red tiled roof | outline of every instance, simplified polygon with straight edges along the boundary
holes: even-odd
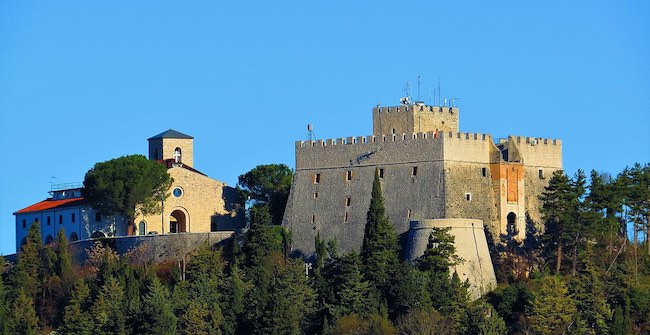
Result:
[[[73,206],[82,205],[86,203],[85,199],[80,197],[76,197],[78,198],[73,198],[54,200],[51,198],[42,201],[27,207],[15,212],[14,215],[24,213],[41,211]]]

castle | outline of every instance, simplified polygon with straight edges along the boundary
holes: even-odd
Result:
[[[324,239],[336,239],[342,252],[360,251],[362,243],[367,210],[369,206],[373,179],[376,172],[381,180],[387,214],[397,233],[402,236],[405,258],[414,259],[425,250],[431,227],[452,227],[458,251],[467,262],[457,269],[462,279],[470,279],[476,294],[494,285],[494,274],[483,230],[484,226],[497,242],[500,238],[525,239],[526,226],[540,221],[538,197],[546,186],[551,173],[562,168],[562,145],[561,140],[512,136],[495,142],[490,134],[459,132],[459,109],[453,107],[429,106],[421,102],[412,103],[406,98],[400,106],[372,108],[373,135],[311,141],[299,141],[295,143],[296,170],[282,224],[293,231],[293,253],[309,255],[314,251],[314,239],[318,231]]]
[[[186,233],[233,232],[244,227],[244,216],[243,209],[238,203],[238,195],[236,189],[216,180],[193,168],[193,137],[170,129],[148,139],[149,145],[149,159],[157,161],[166,166],[168,172],[173,179],[173,183],[169,190],[169,198],[161,200],[162,214],[135,217],[135,227],[129,225],[123,217],[105,215],[93,209],[82,196],[81,191],[84,186],[80,183],[53,185],[51,197],[15,212],[16,224],[16,249],[20,250],[30,227],[34,223],[40,224],[42,239],[46,244],[52,242],[60,229],[64,229],[69,240],[73,241],[94,238],[139,235],[177,233]]]

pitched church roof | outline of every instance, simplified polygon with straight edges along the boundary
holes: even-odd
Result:
[[[185,139],[193,139],[193,137],[179,132],[175,130],[171,129],[168,130],[163,132],[148,139],[148,140],[164,138]]]

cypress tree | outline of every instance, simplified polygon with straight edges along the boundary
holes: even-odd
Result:
[[[380,294],[380,300],[387,300],[393,281],[394,274],[399,262],[399,248],[397,235],[394,230],[387,217],[378,172],[376,171],[373,183],[370,205],[368,209],[361,255],[362,260],[365,266],[365,275],[367,280],[377,288]]]

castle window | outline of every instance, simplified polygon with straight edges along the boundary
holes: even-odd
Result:
[[[59,224],[62,224],[63,222],[63,215],[59,215]]]
[[[487,168],[483,167],[481,170],[482,176],[483,177],[487,177]]]
[[[314,198],[318,198],[319,195],[318,192],[315,192],[313,195]]]
[[[346,179],[347,181],[351,181],[352,179],[352,171],[350,170],[349,169],[346,173]]]
[[[407,209],[407,218],[411,218],[412,214],[412,213],[411,209]]]
[[[313,179],[313,183],[315,184],[319,184],[321,180],[321,175],[320,173],[316,173],[315,175],[314,173]]]
[[[74,223],[76,218],[75,215],[75,213],[72,213],[71,216],[71,222],[73,222]]]
[[[392,130],[392,134],[395,134],[396,133],[396,129],[394,127]]]
[[[101,220],[101,214],[98,212],[96,212],[95,215],[95,220],[96,222],[100,222]]]
[[[418,168],[417,166],[413,166],[412,169],[412,175],[413,177],[417,176]]]
[[[349,197],[347,197],[345,203],[347,208],[348,207],[351,205],[351,198]]]
[[[348,212],[345,212],[344,217],[344,222],[348,222]]]
[[[381,167],[378,171],[378,177],[381,179],[385,178],[384,177],[384,169],[382,168]]]
[[[467,201],[471,201],[472,196],[471,193],[465,193],[465,200]]]
[[[46,219],[48,227],[51,223],[51,219],[50,216],[47,216]]]
[[[180,147],[176,147],[174,151],[174,159],[176,163],[181,163],[182,161],[182,156],[181,149]]]
[[[311,219],[311,223],[315,223],[316,221],[316,215],[312,215]]]
[[[22,226],[24,230],[26,227],[26,219],[23,219],[22,222]]]
[[[538,175],[540,179],[544,179],[545,177],[544,178],[544,173],[543,169],[539,169],[538,171]]]

